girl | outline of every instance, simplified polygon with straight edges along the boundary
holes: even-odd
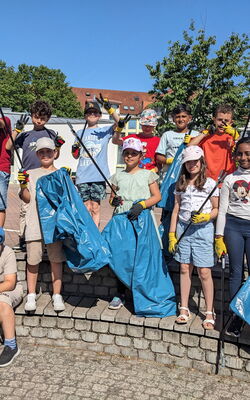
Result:
[[[138,167],[143,156],[143,145],[139,139],[131,137],[123,141],[123,155],[126,169],[114,175],[111,179],[112,185],[118,196],[111,194],[110,204],[115,207],[114,216],[104,230],[103,234],[110,248],[112,259],[110,264],[120,281],[132,290],[135,310],[137,315],[152,317],[160,317],[175,314],[176,307],[174,289],[163,260],[161,248],[151,214],[148,209],[157,203],[161,198],[157,180],[158,176],[152,171]],[[124,285],[119,284],[118,294],[110,304],[110,308],[117,309],[123,305],[122,296],[125,291]]]
[[[236,171],[226,177],[221,190],[220,202],[218,218],[216,226],[215,247],[216,252],[219,258],[224,253],[228,252],[229,258],[229,267],[230,271],[229,278],[229,288],[230,300],[234,297],[241,285],[243,280],[244,256],[244,252],[246,252],[248,269],[250,273],[250,137],[239,140],[236,146],[235,153],[236,161],[239,165]],[[239,338],[243,322],[239,317],[235,316],[228,328],[226,334]]]
[[[176,185],[175,196],[175,203],[172,215],[169,234],[169,253],[175,252],[177,240],[180,236],[191,219],[193,223],[188,230],[178,246],[175,259],[180,262],[180,291],[181,301],[180,308],[181,314],[176,318],[176,323],[185,324],[191,318],[188,306],[188,302],[191,285],[191,277],[194,265],[197,267],[199,277],[201,281],[206,304],[206,310],[205,315],[208,316],[203,322],[203,329],[213,329],[215,324],[215,316],[213,310],[213,294],[214,290],[211,272],[211,268],[214,264],[214,255],[213,243],[214,231],[212,219],[215,219],[218,213],[218,188],[214,193],[210,200],[205,204],[201,213],[197,214],[197,211],[214,187],[216,183],[210,178],[206,178],[205,173],[206,168],[203,150],[197,146],[190,146],[183,151],[182,162],[183,166],[178,180]]]

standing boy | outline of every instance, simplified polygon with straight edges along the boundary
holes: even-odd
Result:
[[[74,158],[79,160],[76,172],[76,184],[80,195],[84,203],[98,228],[100,221],[100,203],[106,196],[106,183],[89,156],[77,141],[72,147],[72,154]],[[91,102],[86,102],[84,113],[84,117],[87,123],[87,127],[84,132],[78,131],[77,133],[93,158],[101,169],[104,175],[109,178],[110,174],[108,164],[107,154],[109,141],[114,133],[114,126],[109,126],[99,127],[98,124],[102,114],[100,107],[97,101],[93,101]],[[119,120],[119,117],[110,103],[107,98],[104,99],[100,96],[104,107],[117,124]]]
[[[11,151],[6,149],[6,144],[8,140],[7,132],[11,133],[11,125],[9,117],[5,117],[6,124],[8,125],[6,128],[5,123],[1,118],[0,121],[0,227],[4,226],[6,216],[7,198],[7,194],[10,176],[11,158]]]
[[[17,346],[15,334],[15,315],[13,309],[15,307],[21,302],[23,294],[22,284],[16,283],[17,279],[17,266],[14,251],[4,244],[5,236],[4,230],[0,227],[0,323],[3,331],[4,339],[4,347],[0,357],[0,367],[4,367],[10,364],[20,352]]]

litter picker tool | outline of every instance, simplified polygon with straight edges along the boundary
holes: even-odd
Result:
[[[216,365],[216,369],[215,373],[218,374],[219,370],[219,364],[221,367],[225,367],[224,343],[224,306],[225,304],[224,299],[225,289],[224,285],[225,279],[225,254],[223,254],[221,258],[221,289],[220,310],[220,334],[218,342],[217,355]]]
[[[8,123],[7,122],[1,107],[0,108],[0,112],[5,125],[3,129],[4,129],[5,135],[10,137],[13,147],[19,161],[20,165],[22,169],[23,170],[24,170],[23,165],[21,158],[19,154],[13,138],[11,132],[12,131],[9,131]]]
[[[250,119],[250,110],[248,116],[248,117],[245,125],[243,133],[241,137],[241,138],[245,138],[244,137],[246,133],[247,129]]]
[[[118,196],[116,192],[112,187],[112,186],[96,162],[91,154],[87,148],[84,144],[82,140],[77,134],[74,129],[72,125],[68,120],[67,123],[69,127],[70,127],[71,131],[75,137],[81,145],[86,153],[87,153],[93,163],[111,190],[115,195],[116,196]],[[85,131],[86,123],[85,125],[84,129]]]

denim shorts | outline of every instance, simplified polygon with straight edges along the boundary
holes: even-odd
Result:
[[[84,203],[85,202],[89,200],[90,200],[98,202],[98,203],[106,198],[106,183],[101,181],[99,182],[82,183],[77,185],[78,191]]]
[[[7,207],[7,194],[9,182],[10,176],[11,175],[6,172],[2,171],[0,171],[0,211],[2,211],[6,209]]]
[[[181,240],[179,244],[178,249],[175,255],[175,260],[181,263],[192,264],[197,267],[213,267],[215,263],[214,256],[214,227],[213,222],[207,222],[209,223],[196,225],[194,224],[191,225],[185,235]],[[176,236],[177,234],[177,240],[179,236],[180,237],[185,228],[186,228],[187,224],[179,221],[177,225]]]

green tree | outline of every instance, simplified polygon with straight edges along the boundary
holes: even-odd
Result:
[[[45,66],[29,66],[25,64],[19,65],[16,71],[12,66],[8,67],[4,61],[0,61],[0,105],[11,107],[15,111],[20,111],[29,110],[33,101],[40,99],[48,101],[53,109],[53,114],[62,117],[82,117],[83,113],[79,102],[66,81],[66,77],[60,69],[51,69]]]
[[[175,106],[181,103],[189,104],[193,112],[197,109],[197,105],[202,95],[202,103],[197,118],[196,127],[203,127],[208,125],[211,121],[211,115],[217,105],[221,103],[227,103],[232,105],[235,109],[235,118],[236,124],[244,125],[244,117],[248,114],[247,105],[250,99],[249,90],[250,85],[249,60],[249,38],[244,33],[241,37],[237,34],[233,33],[231,35],[218,50],[214,51],[216,40],[215,36],[206,37],[204,29],[196,32],[193,22],[187,31],[183,31],[183,41],[169,42],[168,55],[161,61],[156,62],[155,66],[145,65],[154,81],[153,88],[149,93],[154,94],[155,98],[154,109],[160,109],[161,113],[160,123],[158,128],[160,133],[173,127],[171,120],[171,112]],[[205,87],[204,94],[202,89]]]

